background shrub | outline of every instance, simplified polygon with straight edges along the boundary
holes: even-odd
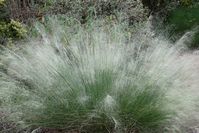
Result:
[[[198,17],[199,9],[199,5],[196,3],[195,5],[188,7],[180,7],[174,10],[169,14],[168,19],[168,24],[172,26],[172,31],[170,31],[171,34],[169,35],[174,36],[178,35],[177,36],[179,37],[183,35],[186,32],[195,28],[199,25],[199,15]],[[198,48],[199,44],[199,37],[198,39],[199,34],[197,31],[193,38],[193,42],[187,45],[191,48]]]
[[[193,4],[193,1],[191,0],[181,0],[180,3],[182,6],[189,6]]]
[[[27,31],[24,25],[21,23],[15,20],[10,20],[10,16],[8,3],[7,1],[2,0],[0,4],[0,13],[1,11],[0,18],[0,44],[5,44],[3,45],[10,43],[11,41],[23,38],[26,36]]]
[[[3,44],[7,44],[10,39],[10,41],[12,40],[24,38],[26,35],[27,31],[24,25],[19,22],[12,20],[9,22],[0,22],[0,43]]]
[[[113,1],[109,0],[105,1],[97,0],[61,0],[57,1],[51,0],[33,0],[14,1],[8,0],[7,5],[10,12],[10,18],[16,20],[20,20],[20,22],[31,22],[33,18],[34,19],[38,19],[41,20],[47,15],[52,15],[63,14],[68,16],[69,17],[73,17],[84,23],[86,22],[88,18],[104,17],[112,15],[114,15],[118,12],[120,12],[124,13],[127,20],[130,19],[133,21],[145,21],[148,14],[147,9],[144,9],[140,0],[134,1],[125,0],[123,1]]]

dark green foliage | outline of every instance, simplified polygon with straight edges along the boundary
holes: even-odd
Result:
[[[197,7],[191,7],[187,8],[183,7],[180,7],[173,11],[171,13],[169,17],[169,18],[168,22],[174,25],[175,25],[175,31],[178,32],[184,31],[194,27],[195,25],[196,27],[199,23],[199,6],[195,6]]]
[[[154,12],[155,10],[155,12],[166,6],[168,0],[142,0],[143,5],[148,7],[150,10]]]
[[[8,21],[9,19],[9,11],[5,1],[2,1],[0,0],[0,20],[3,21]]]
[[[172,26],[172,30],[171,33],[173,33],[169,36],[176,36],[176,35],[180,37],[181,36],[188,31],[190,31],[197,27],[199,24],[199,4],[198,6],[196,2],[195,5],[188,7],[181,6],[174,10],[169,14],[168,19],[167,21],[168,25]],[[196,35],[193,36],[193,40],[191,44],[189,44],[187,45],[191,48],[198,48],[199,46],[199,34],[196,30]]]
[[[181,0],[180,3],[180,5],[185,7],[188,6],[192,5],[194,1],[195,0]]]

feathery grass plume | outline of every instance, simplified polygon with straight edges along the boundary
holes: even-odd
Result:
[[[190,92],[190,89],[194,89],[192,85],[197,85],[194,78],[191,85],[187,85],[186,82],[193,77],[194,72],[191,68],[192,60],[188,60],[180,56],[181,51],[179,47],[174,46],[167,41],[154,36],[144,27],[145,30],[140,30],[133,39],[128,40],[123,25],[117,24],[99,26],[99,23],[93,22],[89,27],[85,26],[80,26],[73,32],[67,32],[71,38],[67,40],[68,45],[62,44],[66,41],[60,41],[62,35],[66,33],[61,29],[65,29],[57,24],[53,24],[53,31],[50,35],[46,33],[44,28],[38,27],[43,39],[38,40],[34,40],[24,48],[18,51],[6,51],[5,57],[2,56],[3,67],[7,67],[6,72],[1,70],[0,77],[0,93],[1,109],[10,114],[10,119],[18,123],[27,127],[39,127],[64,129],[68,131],[73,130],[80,132],[147,132],[157,133],[174,130],[173,125],[180,125],[176,128],[182,127],[181,119],[187,122],[196,116],[191,114],[196,108],[194,100],[199,95]],[[188,110],[191,111],[188,119],[186,114]],[[141,47],[146,44],[148,47]]]

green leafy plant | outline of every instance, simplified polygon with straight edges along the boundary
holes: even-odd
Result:
[[[27,31],[23,25],[21,25],[23,24],[19,22],[14,20],[10,20],[12,21],[8,24],[9,30],[10,33],[8,33],[9,35],[10,36],[14,38],[14,37],[18,38],[22,38],[25,37],[25,36],[27,32]]]
[[[25,37],[27,33],[27,30],[24,25],[21,25],[23,24],[14,20],[9,21],[11,22],[3,22],[5,21],[0,22],[0,38],[1,42],[0,42],[1,44],[5,44],[9,42],[9,40],[11,41],[17,39],[21,39]]]

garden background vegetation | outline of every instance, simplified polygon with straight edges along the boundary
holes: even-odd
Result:
[[[183,34],[187,31],[191,30],[197,26],[199,21],[198,16],[199,6],[197,0],[159,0],[155,1],[151,0],[142,0],[138,1],[124,0],[117,0],[113,1],[109,0],[61,0],[58,1],[54,0],[15,0],[17,1],[9,0],[1,0],[0,3],[0,43],[4,45],[7,43],[13,43],[14,40],[17,40],[25,37],[27,33],[32,31],[30,27],[35,21],[46,22],[46,17],[52,15],[63,15],[77,19],[82,24],[89,22],[89,19],[103,18],[107,18],[114,19],[114,21],[117,21],[118,13],[122,13],[126,16],[122,18],[128,21],[130,25],[135,25],[136,23],[146,21],[147,18],[152,14],[157,17],[163,21],[166,27],[172,27],[169,33],[171,40],[175,41]],[[193,42],[188,46],[191,48],[198,48],[199,34],[195,34]],[[156,21],[156,19],[153,20]]]

